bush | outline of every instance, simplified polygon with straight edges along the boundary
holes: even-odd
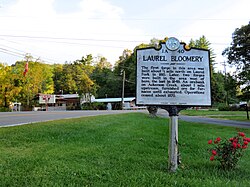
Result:
[[[231,110],[229,105],[227,105],[223,103],[222,103],[218,105],[218,110],[221,111],[230,111]]]
[[[0,108],[0,112],[10,112],[11,110],[9,108],[1,107]]]
[[[245,107],[241,107],[238,105],[237,104],[227,105],[223,103],[219,103],[221,104],[218,104],[218,110],[221,111],[245,111]]]
[[[239,160],[243,155],[244,150],[248,147],[248,143],[250,142],[250,138],[247,138],[243,132],[239,132],[236,136],[229,139],[222,140],[219,136],[214,141],[209,139],[208,144],[213,144],[215,148],[209,149],[212,154],[210,158],[211,162],[212,161],[216,160],[220,162],[220,167],[225,170],[229,170],[235,168]]]
[[[84,103],[81,107],[82,110],[106,110],[106,104],[102,103],[98,103],[94,102],[96,103]]]

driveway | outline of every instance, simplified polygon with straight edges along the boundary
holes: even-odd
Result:
[[[243,121],[226,120],[214,118],[209,118],[198,116],[192,116],[180,115],[179,118],[179,120],[183,120],[183,121],[199,123],[206,124],[214,124],[218,125],[227,126],[243,128],[250,128],[250,120],[249,122]],[[157,114],[162,117],[169,117],[168,112],[164,110],[160,109]]]

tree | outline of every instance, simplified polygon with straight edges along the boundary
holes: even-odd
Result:
[[[14,102],[16,101],[21,102],[23,106],[30,106],[36,104],[34,99],[38,93],[43,93],[52,94],[54,91],[53,86],[52,71],[51,66],[37,61],[33,61],[31,56],[27,56],[27,60],[16,62],[13,66],[8,66],[4,64],[0,64],[0,105],[6,108],[9,106],[10,102]],[[26,74],[24,74],[24,70],[26,70]]]
[[[66,63],[62,65],[58,64],[54,65],[54,77],[53,77],[55,84],[55,92],[58,93],[70,94],[77,93],[81,96],[88,94],[93,95],[97,94],[96,93],[96,86],[94,82],[92,81],[90,77],[93,71],[94,67],[93,68],[94,61],[92,55],[87,55],[85,59],[83,56],[81,60],[77,60],[72,63]]]
[[[94,83],[90,78],[87,72],[89,71],[87,69],[86,71],[85,65],[76,63],[72,64],[72,71],[73,69],[72,76],[73,74],[73,79],[75,82],[76,87],[76,91],[80,96],[88,94],[95,94],[95,88]],[[91,71],[92,73],[92,70]]]
[[[211,83],[211,87],[212,103],[224,102],[224,90],[223,92],[224,86],[224,79],[222,74],[216,74],[215,70],[214,72],[213,64],[215,60],[215,55],[212,48],[210,47],[211,43],[207,40],[205,36],[201,36],[199,39],[195,40],[191,39],[188,45],[191,47],[206,49],[210,51],[210,65]]]
[[[52,67],[49,65],[45,64],[41,62],[35,61],[32,59],[28,59],[31,61],[19,61],[17,62],[12,66],[13,70],[13,76],[18,83],[19,81],[19,85],[21,88],[20,94],[18,95],[17,99],[23,103],[21,104],[29,107],[33,105],[36,105],[36,101],[34,99],[37,95],[38,93],[42,93],[51,94],[54,92],[54,88]],[[25,77],[23,73],[26,65],[27,62],[28,64],[28,70]]]
[[[83,56],[81,60],[77,60],[73,63],[77,64],[81,64],[82,66],[82,67],[87,75],[90,76],[90,75],[94,69],[94,60],[92,55],[90,54],[89,54],[85,57]]]
[[[124,92],[125,97],[130,97],[135,96],[135,82],[136,74],[135,76],[136,62],[135,53],[131,53],[133,52],[129,50],[124,50],[122,56],[120,56],[118,61],[116,63],[114,68],[114,72],[117,77],[118,80],[117,91],[119,93],[119,97],[121,97],[122,93],[122,88],[123,76],[124,71],[125,73],[125,94]]]
[[[111,69],[112,68],[112,64],[109,62],[108,62],[106,58],[101,56],[98,56],[97,59],[96,66],[94,67],[98,67],[100,69]]]
[[[247,100],[249,100],[250,96],[250,22],[249,24],[236,29],[233,34],[232,37],[233,42],[232,40],[231,46],[225,49],[222,54],[226,56],[228,59],[228,63],[235,66],[237,69],[237,77],[239,81],[239,85],[245,86],[243,90],[242,88],[242,99]]]
[[[97,90],[96,95],[96,96],[100,98],[109,97],[116,97],[115,92],[116,94],[117,80],[112,70],[112,66],[111,63],[109,63],[105,57],[97,57],[98,61],[97,61],[93,71],[91,75],[91,79],[95,82]]]
[[[225,75],[220,72],[216,72],[218,73],[214,73],[214,75],[213,79],[217,81],[212,81],[212,90],[213,102],[216,103],[225,103],[226,105],[235,103],[236,101],[237,103],[237,93],[238,87],[236,79],[231,75],[228,73]]]
[[[59,84],[60,83],[58,87],[61,89],[57,90],[57,92],[60,92],[66,94],[72,94],[77,92],[77,87],[76,83],[74,79],[75,73],[73,70],[73,64],[69,63],[65,63],[62,68],[62,72],[61,74],[62,76],[56,78],[61,78],[60,82],[58,79]]]
[[[224,74],[225,82],[225,86],[226,96],[225,101],[226,99],[226,104],[232,104],[237,102],[238,101],[237,94],[238,96],[239,84],[238,86],[236,78],[228,73],[225,76]]]
[[[64,80],[63,80],[65,75],[63,71],[63,66],[65,65],[61,64],[54,64],[53,67],[53,75],[54,89],[54,93],[57,94],[63,94],[64,92]]]
[[[16,101],[17,97],[21,90],[20,83],[20,82],[16,77],[12,68],[12,67],[2,63],[0,63],[0,106],[7,108],[9,107],[10,102],[12,102]]]
[[[210,46],[211,44],[204,35],[199,38],[200,39],[195,40],[191,39],[188,45],[191,47],[199,48],[204,49],[206,49],[210,51],[210,57],[211,67],[213,70],[213,64],[215,61],[215,57],[216,57],[214,52],[212,48]]]

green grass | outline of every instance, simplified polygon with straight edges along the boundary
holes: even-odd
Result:
[[[248,149],[241,160],[237,169],[229,172],[219,170],[216,163],[209,161],[210,154],[207,151],[208,147],[207,140],[218,136],[225,137],[230,137],[236,133],[236,128],[211,125],[201,125],[179,121],[179,148],[182,159],[182,163],[176,173],[169,173],[167,169],[168,156],[167,152],[169,132],[167,119],[159,118],[149,118],[148,115],[139,113],[126,114],[63,120],[15,127],[4,128],[0,128],[0,186],[96,186],[181,186],[185,187],[192,186],[250,186],[250,152]],[[248,135],[250,135],[250,129],[242,130]]]
[[[211,118],[215,118],[231,120],[247,121],[249,121],[250,122],[249,120],[247,120],[247,115],[246,111],[223,111],[205,110],[183,110],[182,109],[181,114],[185,115],[194,116],[202,116]],[[249,114],[250,116],[250,111]]]

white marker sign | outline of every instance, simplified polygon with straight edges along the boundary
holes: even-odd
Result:
[[[210,73],[209,52],[208,50],[192,48],[187,50],[184,43],[178,44],[173,43],[162,44],[161,49],[149,48],[139,49],[136,51],[137,55],[137,82],[136,103],[139,105],[157,105],[204,106],[211,106],[211,88]]]

